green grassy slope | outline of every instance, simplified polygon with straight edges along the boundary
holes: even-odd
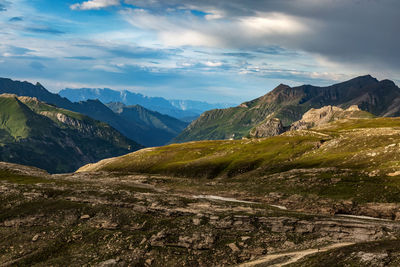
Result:
[[[351,199],[360,202],[400,202],[400,179],[400,118],[375,118],[371,119],[351,119],[339,120],[308,131],[293,131],[272,138],[223,141],[204,141],[170,145],[165,147],[141,150],[118,158],[105,160],[98,163],[83,167],[79,171],[112,171],[125,173],[130,172],[160,174],[190,178],[196,183],[203,178],[222,178],[224,182],[220,188],[212,188],[223,192],[227,185],[231,190],[246,191],[259,198],[271,192],[279,192],[290,195],[297,194],[306,196],[315,195],[335,199]]]
[[[32,132],[31,125],[38,124],[45,129],[49,124],[49,120],[41,120],[38,115],[29,110],[26,106],[17,99],[13,97],[0,97],[0,128],[2,129],[15,139],[27,138]]]
[[[17,97],[13,95],[0,95],[0,161],[4,161],[34,166],[53,172],[70,172],[87,163],[114,156],[125,154],[137,150],[141,146],[125,137],[105,123],[101,123],[81,114],[58,108],[41,102],[36,99],[27,97]]]

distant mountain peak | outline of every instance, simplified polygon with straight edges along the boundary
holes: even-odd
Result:
[[[76,102],[89,99],[99,99],[102,103],[120,102],[128,106],[134,105],[138,104],[147,109],[177,118],[184,121],[189,122],[198,117],[202,112],[213,109],[224,108],[234,106],[234,104],[226,103],[209,103],[201,101],[187,100],[166,99],[162,97],[152,97],[143,95],[143,94],[132,92],[128,90],[113,90],[108,88],[100,89],[80,88],[82,89],[70,89],[66,88],[59,92],[60,95],[67,98],[72,102]]]
[[[278,85],[274,90],[282,90],[291,88],[289,85],[283,84],[282,83]]]
[[[361,76],[356,77],[350,80],[345,82],[346,83],[352,83],[357,82],[363,84],[374,83],[378,83],[379,81],[374,77],[368,74],[367,75]]]

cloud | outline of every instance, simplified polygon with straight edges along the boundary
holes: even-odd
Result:
[[[23,21],[23,17],[13,17],[8,20],[11,22],[18,22]]]
[[[296,51],[304,51],[326,58],[326,61],[331,61],[349,65],[368,67],[372,70],[379,68],[393,69],[400,70],[400,37],[398,33],[400,1],[396,0],[370,0],[366,1],[354,0],[295,0],[285,1],[267,0],[263,1],[255,0],[200,0],[169,0],[168,2],[159,0],[146,1],[142,0],[125,0],[125,2],[142,8],[123,13],[127,20],[135,27],[155,32],[158,38],[163,44],[171,46],[203,46],[219,48],[253,49],[271,46],[276,46]],[[203,18],[181,10],[196,10],[207,14]],[[167,7],[174,11],[166,11]]]
[[[224,64],[222,62],[208,61],[207,61],[203,63],[205,66],[212,67],[220,67]]]
[[[32,27],[27,27],[23,29],[26,31],[27,31],[35,33],[47,34],[58,35],[65,34],[65,32],[57,29],[46,26],[30,26]]]
[[[150,11],[142,9],[130,9],[122,12],[129,23],[138,28],[153,31],[157,33],[159,38],[164,44],[172,46],[186,46],[184,45],[196,46],[219,47],[224,48],[235,47],[264,46],[269,44],[268,39],[273,38],[289,39],[307,33],[307,27],[303,22],[295,17],[281,13],[258,13],[254,16],[240,17],[233,17],[228,20],[210,20],[206,18],[203,19],[191,14],[186,13],[166,14],[151,13]]]
[[[12,56],[17,55],[15,56],[28,55],[26,54],[30,53],[35,51],[27,48],[15,46],[8,46],[5,53],[7,57],[8,56]]]
[[[41,63],[37,61],[34,61],[29,64],[29,65],[32,69],[37,70],[42,70],[46,68],[46,66]]]
[[[118,0],[91,0],[79,4],[79,3],[71,5],[70,8],[73,10],[97,10],[108,7],[113,6],[118,6],[120,5],[120,1]]]
[[[0,0],[0,12],[8,11],[7,10],[7,9],[11,4],[9,1],[5,0]]]
[[[67,59],[81,60],[86,61],[91,60],[95,60],[95,58],[86,56],[72,56],[70,57],[64,57]]]

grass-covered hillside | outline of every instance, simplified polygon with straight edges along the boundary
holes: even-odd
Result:
[[[294,208],[322,209],[324,206],[326,212],[340,212],[372,215],[373,206],[363,209],[356,205],[364,203],[396,203],[400,202],[400,128],[400,118],[372,118],[370,119],[348,119],[338,120],[309,130],[289,131],[282,135],[271,138],[218,141],[205,141],[175,144],[159,148],[146,149],[117,158],[104,160],[98,163],[82,167],[79,171],[111,171],[125,173],[142,173],[159,174],[186,178],[181,187],[193,186],[194,190],[227,192],[231,195],[236,193],[247,197],[265,199],[287,205]],[[400,218],[399,207],[390,205],[381,209],[379,216]],[[214,183],[212,187],[204,186],[208,181]],[[347,201],[343,206],[337,205],[338,201]]]
[[[343,167],[385,174],[397,171],[397,157],[400,161],[400,118],[375,118],[371,119],[350,119],[340,120],[306,131],[289,131],[282,135],[270,138],[192,142],[142,150],[114,159],[107,159],[98,163],[83,167],[81,170],[103,170],[169,174],[178,176],[198,178],[231,177],[251,172],[256,172],[258,176],[264,173],[275,173],[297,168],[334,167]]]
[[[84,115],[49,105],[39,101],[34,98],[2,94],[0,98],[0,160],[10,162],[39,167],[51,172],[71,172],[86,163],[93,162],[105,158],[120,155],[140,149],[140,145],[126,138],[108,125],[92,119]]]

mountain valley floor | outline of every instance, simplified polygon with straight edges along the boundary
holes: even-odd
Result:
[[[104,172],[96,172],[50,175],[38,169],[1,162],[0,205],[0,266],[65,266],[66,261],[71,266],[223,266],[244,264],[241,266],[267,266],[289,264],[293,266],[321,266],[321,261],[331,266],[361,266],[368,262],[375,266],[398,266],[400,262],[400,221],[384,218],[377,219],[361,216],[340,216],[341,210],[321,212],[303,211],[299,209],[274,205],[278,196],[273,194],[260,198],[231,186],[238,181],[180,178],[161,175],[123,174]],[[212,195],[219,191],[219,197]]]

